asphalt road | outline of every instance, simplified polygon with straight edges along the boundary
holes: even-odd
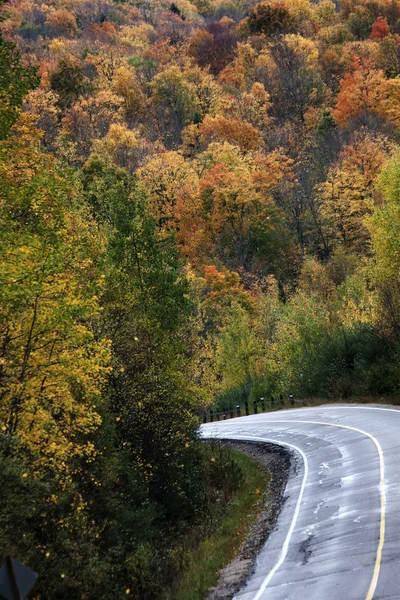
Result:
[[[206,437],[274,442],[286,446],[294,455],[292,470],[285,492],[285,502],[276,527],[258,557],[255,570],[243,590],[236,595],[237,600],[373,600],[400,600],[400,410],[387,408],[334,405],[303,409],[285,410],[202,425],[202,435]]]

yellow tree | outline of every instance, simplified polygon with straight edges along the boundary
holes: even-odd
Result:
[[[116,69],[112,82],[112,87],[116,94],[124,99],[124,106],[125,112],[128,117],[133,117],[144,109],[146,98],[142,90],[139,82],[137,78],[135,69],[127,65],[123,65]]]
[[[150,144],[143,138],[140,131],[129,129],[124,125],[120,123],[113,123],[110,127],[106,136],[100,140],[94,140],[93,145],[93,151],[97,154],[109,159],[113,163],[121,167],[126,168],[129,173],[133,173],[151,150]]]
[[[325,221],[327,232],[334,244],[338,241],[344,243],[348,250],[363,252],[366,248],[366,244],[369,235],[364,223],[364,218],[374,210],[375,196],[374,191],[376,178],[393,150],[393,145],[382,135],[372,135],[366,130],[362,129],[354,135],[349,145],[344,148],[336,165],[332,167],[325,182],[319,186],[318,191],[321,215]]]
[[[320,185],[318,191],[321,215],[325,223],[325,228],[331,240],[339,240],[352,250],[359,249],[360,245],[364,246],[367,238],[367,233],[362,224],[363,218],[372,207],[368,202],[368,195],[365,191],[362,178],[358,173],[350,172],[339,168],[332,171],[329,175],[327,181]]]
[[[382,206],[377,207],[372,215],[367,219],[366,223],[371,236],[373,255],[369,265],[369,270],[378,293],[378,315],[381,327],[384,331],[398,340],[400,336],[400,214],[400,159],[399,152],[397,151],[383,170],[378,181],[378,187],[385,200]]]
[[[277,151],[266,155],[251,153],[243,154],[238,147],[225,143],[211,143],[206,154],[212,161],[200,183],[200,196],[202,203],[202,215],[211,239],[215,246],[215,250],[227,264],[246,269],[260,260],[266,260],[271,264],[275,262],[288,236],[285,227],[283,216],[272,200],[271,193],[285,176],[290,176],[290,162]]]
[[[89,436],[102,422],[97,406],[101,400],[102,385],[107,372],[109,348],[107,341],[96,337],[92,328],[99,316],[102,279],[99,267],[103,246],[102,237],[82,206],[73,181],[62,177],[53,161],[38,150],[39,136],[31,117],[24,116],[13,129],[12,136],[0,147],[0,167],[2,182],[0,197],[1,226],[0,243],[0,348],[0,424],[3,435],[16,439],[17,445],[37,473],[50,468],[65,480],[77,467],[79,457],[94,458],[94,448]]]
[[[198,183],[198,177],[194,168],[184,159],[180,153],[173,151],[160,153],[152,158],[142,167],[138,171],[138,176],[143,188],[147,194],[150,211],[158,225],[160,229],[166,229],[175,228],[177,224],[176,217],[176,205],[181,191],[184,187],[187,195],[190,189],[197,189]]]
[[[122,97],[117,96],[111,91],[106,89],[100,91],[96,94],[86,98],[81,97],[65,114],[62,120],[63,126],[63,132],[70,140],[74,142],[75,148],[80,154],[87,158],[91,150],[92,144],[94,139],[103,138],[107,133],[112,123],[115,124],[121,122],[123,115],[123,101]]]

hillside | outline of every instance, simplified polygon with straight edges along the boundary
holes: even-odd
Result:
[[[158,598],[179,565],[179,542],[216,501],[219,482],[197,437],[199,418],[208,407],[227,408],[240,401],[291,393],[301,397],[340,398],[399,394],[400,301],[400,0],[283,1],[223,0],[128,0],[14,0],[1,6],[0,81],[0,456],[2,468],[0,546],[40,569],[47,565],[38,599],[71,598],[106,600],[135,592],[141,600]]]

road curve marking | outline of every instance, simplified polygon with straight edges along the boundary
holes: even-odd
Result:
[[[381,511],[379,542],[377,550],[374,568],[373,575],[365,600],[372,600],[378,580],[382,558],[382,553],[385,536],[385,509],[386,505],[385,482],[384,478],[385,474],[383,452],[378,440],[371,434],[365,431],[355,427],[332,423],[294,419],[290,420],[258,420],[251,424],[266,423],[299,423],[330,426],[354,431],[370,438],[373,442],[378,452],[380,468],[380,484],[379,484],[381,500],[380,505],[380,513]],[[300,509],[300,505],[303,495],[308,472],[308,461],[303,451],[295,446],[286,442],[276,441],[269,438],[265,438],[256,436],[243,436],[237,435],[230,438],[251,439],[270,442],[291,447],[298,451],[305,462],[305,475],[303,479],[301,488],[294,515],[278,561],[271,571],[263,581],[261,586],[253,600],[259,600],[262,594],[265,590],[272,577],[285,560],[290,542]]]
[[[256,595],[253,600],[259,600],[262,594],[275,573],[283,563],[286,557],[291,537],[299,515],[300,507],[302,501],[309,470],[307,457],[304,452],[296,446],[287,442],[278,441],[264,437],[235,435],[229,439],[235,439],[256,440],[264,442],[269,442],[277,445],[281,445],[289,447],[297,451],[302,457],[304,464],[304,474],[300,490],[293,517],[279,557],[278,561],[263,581]]]

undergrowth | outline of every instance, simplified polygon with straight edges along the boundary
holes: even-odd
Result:
[[[262,505],[262,499],[270,480],[269,474],[252,459],[243,453],[214,444],[207,445],[210,468],[208,473],[206,494],[209,496],[207,520],[196,527],[183,541],[182,569],[174,584],[163,596],[163,600],[203,600],[208,589],[217,584],[219,571],[233,559],[247,536],[249,529]]]

